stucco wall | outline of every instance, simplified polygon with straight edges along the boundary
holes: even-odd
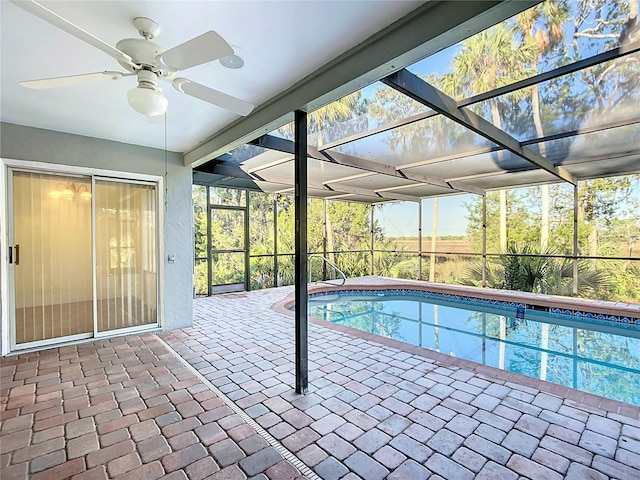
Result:
[[[34,128],[2,123],[0,127],[0,156],[5,159],[25,160],[117,171],[165,176],[165,152],[162,150]],[[182,155],[173,151],[166,154],[167,165],[165,205],[158,206],[164,213],[163,241],[164,245],[164,287],[160,293],[164,314],[164,329],[183,328],[192,324],[192,308],[193,304],[192,273],[193,256],[191,191],[192,177],[192,168],[183,166]],[[175,263],[167,263],[168,255],[175,255]],[[6,242],[6,235],[4,231],[0,243]],[[1,186],[3,196],[5,186]],[[6,299],[0,299],[4,304]]]

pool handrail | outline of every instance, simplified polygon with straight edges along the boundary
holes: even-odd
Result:
[[[309,267],[309,277],[308,279],[309,283],[313,283],[311,279],[311,261],[315,258],[319,258],[334,269],[338,273],[342,276],[341,283],[334,283],[330,281],[326,280],[320,280],[315,283],[323,283],[331,285],[343,286],[346,282],[347,278],[345,273],[341,270],[332,262],[322,255],[320,254],[313,254],[308,257]]]

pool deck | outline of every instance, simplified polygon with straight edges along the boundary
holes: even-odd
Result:
[[[157,334],[133,335],[0,359],[1,478],[63,479],[263,479],[447,479],[640,479],[640,407],[609,400],[347,328],[314,322],[309,325],[309,391],[305,396],[294,393],[294,319],[270,308],[292,292],[291,286],[254,292],[221,295],[194,300],[194,327]]]

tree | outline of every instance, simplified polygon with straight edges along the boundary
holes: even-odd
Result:
[[[515,39],[515,27],[503,22],[466,40],[453,60],[453,71],[443,76],[441,83],[444,92],[458,99],[483,93],[515,82],[531,75],[530,62],[535,52],[536,47],[533,41],[528,40],[518,44]],[[492,123],[497,127],[502,129],[502,113],[509,108],[508,102],[523,93],[519,92],[502,97],[488,99],[487,103]],[[507,205],[507,198],[505,190],[500,192],[500,245],[503,250],[507,245],[506,209]],[[498,151],[497,156],[498,165],[503,163],[503,151]]]
[[[535,6],[523,12],[516,16],[516,23],[525,42],[535,45],[530,61],[531,71],[537,72],[538,59],[556,47],[564,37],[563,24],[568,19],[568,9],[564,1],[551,0]],[[542,199],[542,211],[540,244],[543,251],[549,246],[549,185],[541,185]],[[534,84],[531,88],[531,101],[532,115],[537,137],[541,138],[545,136],[541,117],[540,100],[538,84]],[[546,146],[544,142],[539,144],[540,154],[546,157]],[[540,29],[537,24],[542,21],[543,25]]]

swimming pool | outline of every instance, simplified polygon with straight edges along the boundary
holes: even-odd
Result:
[[[640,319],[626,318],[612,320],[606,316],[579,312],[563,313],[537,310],[527,305],[503,302],[474,301],[463,298],[451,300],[441,295],[419,292],[359,291],[355,290],[314,294],[309,297],[309,316],[359,329],[472,361],[560,384],[572,388],[640,406]]]

